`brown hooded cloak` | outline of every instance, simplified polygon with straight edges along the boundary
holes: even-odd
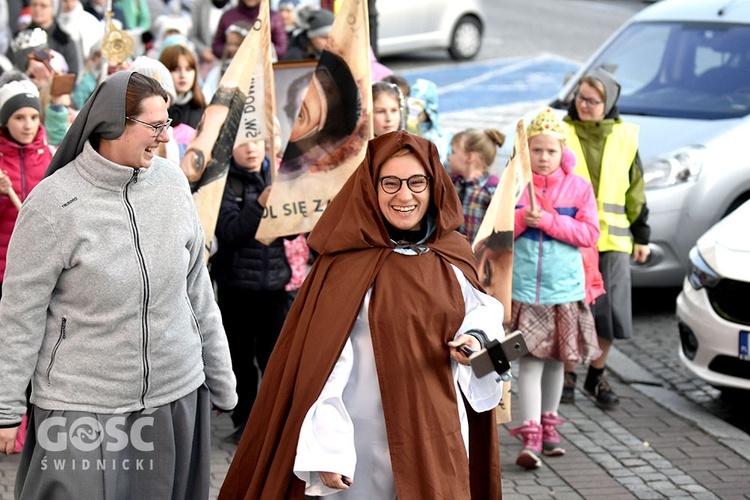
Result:
[[[222,499],[304,499],[304,484],[292,472],[302,422],[324,386],[348,338],[367,291],[372,287],[369,320],[397,495],[401,499],[497,499],[502,497],[497,431],[493,412],[476,413],[466,404],[469,421],[469,460],[462,440],[457,404],[465,404],[455,391],[447,342],[453,339],[465,316],[463,295],[450,263],[457,266],[478,290],[476,262],[467,239],[455,230],[463,224],[462,207],[449,177],[441,163],[435,144],[401,130],[380,136],[369,143],[366,157],[325,211],[307,241],[320,254],[298,294],[267,367],[259,394],[218,498]],[[424,244],[431,250],[414,257],[394,252],[377,200],[377,179],[381,165],[403,147],[411,150],[432,178],[430,212],[437,226]]]

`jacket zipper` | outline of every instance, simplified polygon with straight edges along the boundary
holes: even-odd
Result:
[[[26,174],[25,169],[25,163],[24,150],[22,147],[19,151],[19,161],[21,180],[21,195],[22,197],[21,201],[24,201],[28,195],[27,190]]]
[[[62,340],[66,338],[66,317],[62,317],[61,324],[60,333],[58,339],[53,348],[48,367],[46,372],[48,383],[48,385],[51,385],[51,371],[55,362],[57,352],[61,344]]]
[[[135,170],[130,182],[125,186],[124,197],[125,204],[127,208],[138,261],[143,284],[143,293],[141,321],[141,327],[143,346],[142,358],[143,376],[143,382],[142,391],[140,399],[141,405],[145,407],[145,398],[149,388],[149,377],[150,367],[148,359],[149,330],[148,323],[148,310],[150,299],[150,286],[148,274],[146,270],[145,261],[140,245],[140,237],[136,221],[134,210],[129,198],[129,190],[131,185],[137,185],[139,170]]]

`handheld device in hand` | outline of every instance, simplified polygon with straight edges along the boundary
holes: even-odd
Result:
[[[502,374],[506,372],[510,369],[510,362],[515,360],[528,353],[528,348],[521,332],[517,330],[506,336],[502,341],[492,340],[485,348],[470,355],[469,360],[472,369],[477,377],[482,377],[492,373]]]

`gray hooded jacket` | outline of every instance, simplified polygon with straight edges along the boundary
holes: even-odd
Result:
[[[41,182],[24,203],[10,244],[0,312],[0,427],[17,423],[26,410],[24,392],[29,378],[33,383],[32,403],[44,409],[86,411],[98,413],[121,413],[160,406],[177,400],[206,383],[214,406],[228,410],[238,402],[228,346],[205,263],[204,237],[186,178],[178,166],[155,156],[150,167],[137,170],[110,162],[95,151],[88,142],[72,162]]]

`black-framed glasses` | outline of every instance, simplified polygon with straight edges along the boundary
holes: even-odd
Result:
[[[150,128],[154,131],[153,137],[155,138],[159,137],[164,130],[172,124],[172,118],[168,119],[165,123],[157,124],[153,124],[149,123],[130,117],[126,117],[126,119],[142,125],[146,126]]]
[[[402,179],[395,176],[387,176],[379,178],[378,180],[384,192],[388,194],[395,194],[401,189],[402,183],[406,182],[407,185],[410,190],[415,193],[420,193],[424,191],[429,184],[430,177],[422,174],[416,174],[406,179]]]
[[[586,98],[579,94],[577,94],[576,98],[580,103],[584,103],[591,107],[595,107],[604,102],[603,100],[599,100],[591,98]]]

